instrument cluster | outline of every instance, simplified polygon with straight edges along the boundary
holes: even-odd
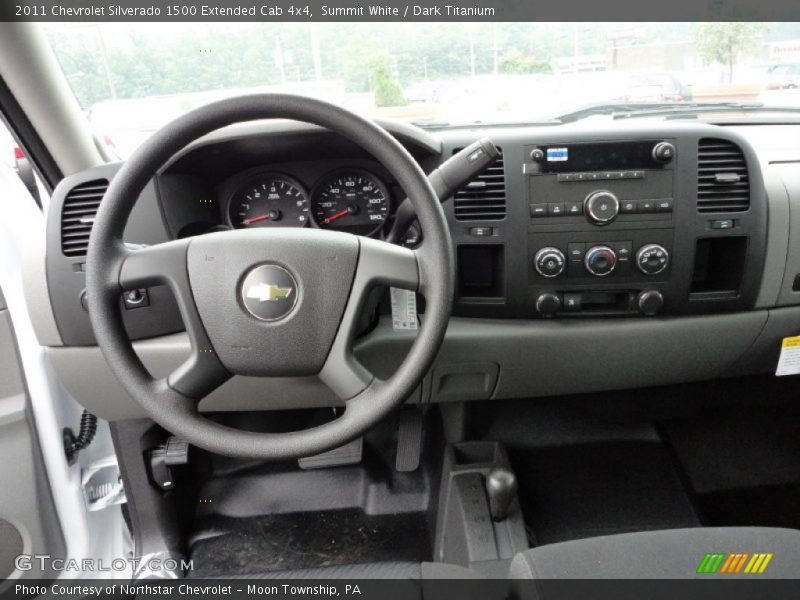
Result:
[[[226,220],[232,228],[270,227],[302,227],[309,226],[351,233],[364,236],[376,236],[388,219],[391,208],[391,199],[389,188],[376,174],[362,168],[343,168],[328,173],[320,178],[310,190],[294,177],[284,173],[266,171],[253,175],[235,189],[227,201]]]

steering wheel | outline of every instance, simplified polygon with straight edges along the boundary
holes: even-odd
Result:
[[[156,423],[195,446],[223,455],[277,460],[309,456],[343,445],[364,433],[408,397],[421,382],[443,342],[453,299],[454,261],[446,219],[434,190],[413,157],[381,127],[349,111],[316,99],[285,94],[259,94],[223,100],[189,112],[155,133],[134,152],[114,177],[96,215],[88,247],[86,289],[90,317],[97,343],[122,386]],[[218,232],[132,250],[123,243],[123,229],[138,197],[162,166],[189,143],[217,129],[240,122],[277,118],[308,122],[340,134],[365,149],[389,171],[412,201],[425,236],[422,246],[413,250],[368,238],[317,229],[265,228]],[[235,374],[266,377],[318,376],[345,404],[345,412],[335,420],[310,429],[285,433],[258,433],[235,429],[212,421],[198,412],[199,401]],[[354,358],[352,348],[360,310],[370,290],[380,284],[421,292],[427,301],[422,325],[404,361],[389,379],[379,380]],[[122,324],[120,296],[123,290],[167,284],[176,299],[191,345],[191,354],[183,364],[165,378],[152,378],[134,351]]]

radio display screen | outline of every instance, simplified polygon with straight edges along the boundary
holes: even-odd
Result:
[[[547,162],[560,162],[567,161],[569,157],[569,149],[565,147],[560,147],[556,148],[547,148],[546,152],[546,156]]]
[[[565,144],[542,145],[538,147],[544,150],[544,160],[534,164],[534,170],[540,173],[556,173],[640,169],[660,169],[664,166],[652,157],[652,151],[655,144],[663,140],[649,140],[651,141],[611,142],[593,142]]]

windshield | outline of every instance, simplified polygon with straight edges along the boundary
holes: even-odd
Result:
[[[173,118],[205,103],[238,94],[281,91],[311,95],[342,105],[365,115],[396,118],[438,126],[474,123],[533,122],[552,119],[586,105],[605,102],[619,105],[741,102],[786,107],[800,107],[800,23],[242,23],[205,25],[104,23],[100,24],[47,24],[44,30],[95,135],[121,157],[127,156],[147,136]]]

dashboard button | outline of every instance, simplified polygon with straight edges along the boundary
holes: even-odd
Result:
[[[534,162],[538,162],[544,159],[545,155],[544,151],[540,148],[532,149],[530,154],[531,158]]]
[[[563,216],[565,213],[565,203],[561,202],[559,203],[548,203],[547,208],[548,206],[548,216]]]
[[[655,208],[655,204],[653,200],[640,200],[637,204],[637,212],[643,213],[654,212]]]
[[[493,235],[494,231],[492,227],[473,227],[469,229],[469,235],[479,237],[489,237]]]
[[[734,222],[732,219],[726,219],[724,220],[715,220],[710,222],[710,229],[729,229],[733,228]]]
[[[575,262],[575,261],[579,262],[583,260],[585,253],[585,243],[568,243],[568,256],[569,260]]]
[[[571,215],[581,215],[583,212],[583,204],[579,202],[566,202],[565,205],[566,214]]]
[[[619,261],[626,261],[631,259],[632,253],[632,241],[624,241],[622,242],[617,242],[614,244],[616,251],[617,257]]]
[[[530,207],[530,216],[533,218],[537,218],[546,217],[548,212],[547,208],[547,204],[541,203],[543,204],[533,204],[529,205]]]
[[[637,205],[636,201],[627,200],[620,202],[620,213],[627,214],[636,213]]]
[[[655,208],[656,212],[670,213],[673,209],[673,201],[670,197],[670,199],[661,199],[655,201]]]
[[[563,307],[566,312],[577,312],[581,310],[582,304],[582,295],[579,293],[565,293],[563,296],[563,302],[562,300]]]

